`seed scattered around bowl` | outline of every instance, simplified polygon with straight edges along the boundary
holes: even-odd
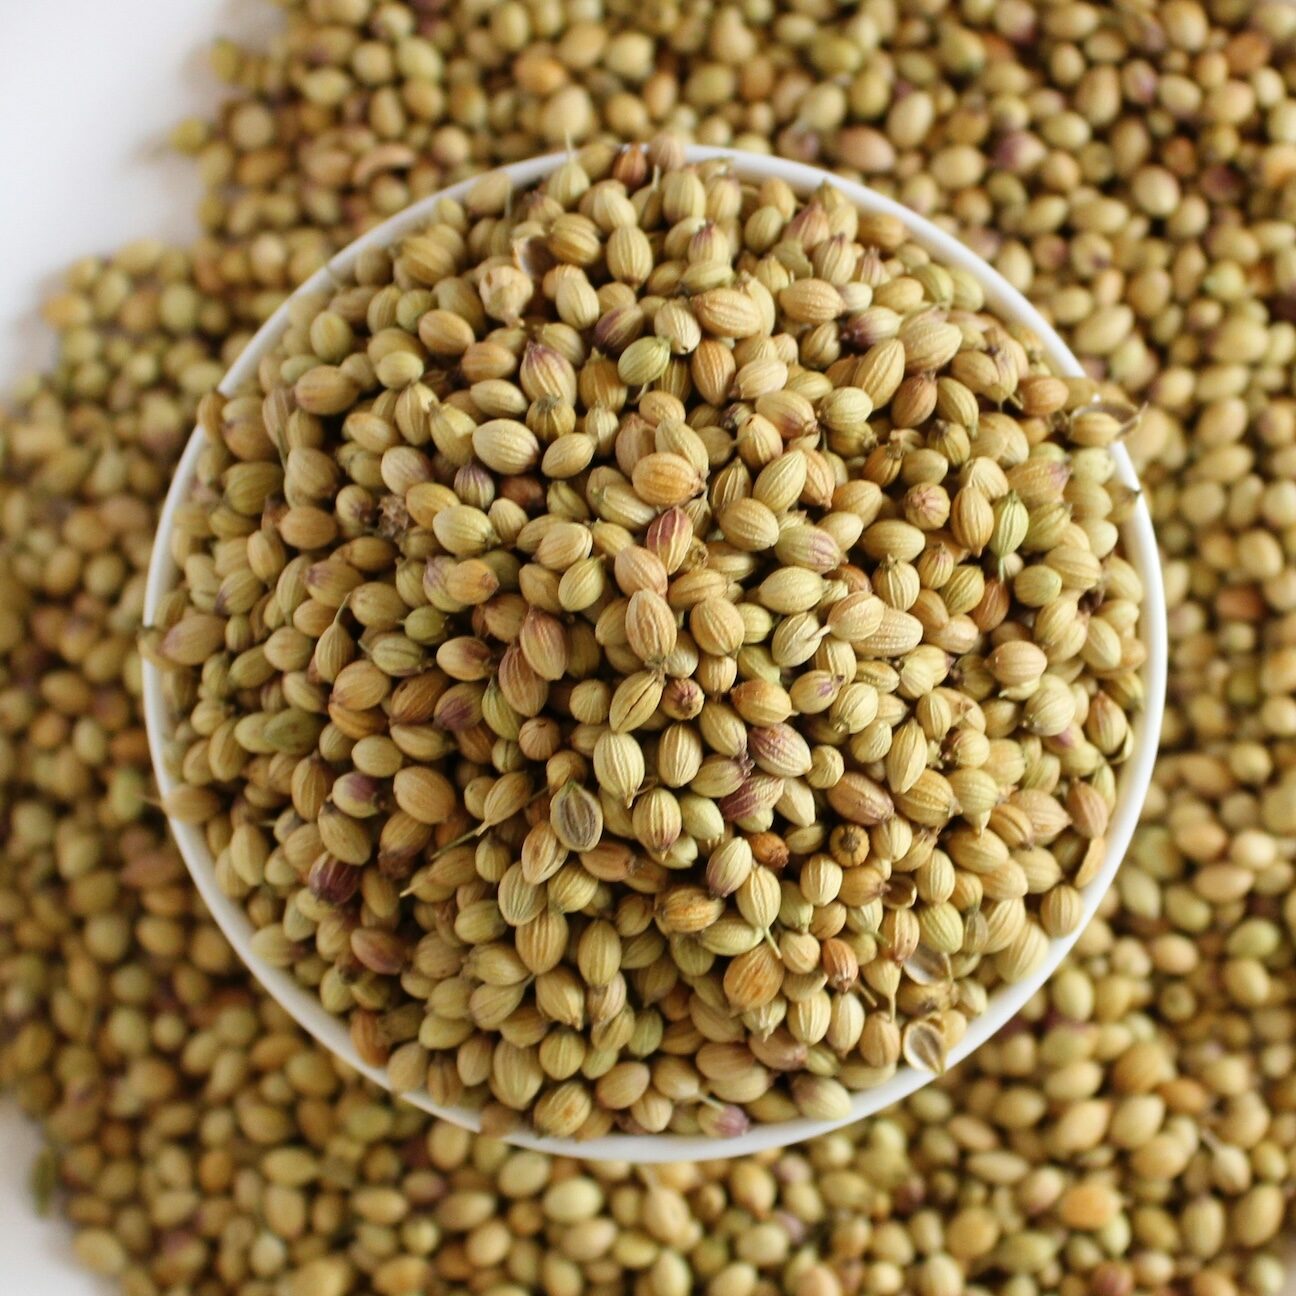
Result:
[[[7,832],[0,850],[0,1082],[49,1140],[32,1187],[82,1233],[85,1262],[111,1233],[113,1285],[132,1296],[190,1287],[221,1296],[341,1296],[370,1291],[586,1291],[824,1293],[1112,1296],[1171,1289],[1203,1296],[1277,1296],[1288,1278],[1283,1202],[1292,1194],[1292,754],[1296,668],[1287,621],[1293,604],[1292,226],[1286,204],[1295,127],[1292,5],[1174,1],[1129,15],[1110,6],[991,3],[653,7],[447,6],[316,0],[283,9],[284,36],[250,49],[223,40],[212,59],[232,98],[216,119],[183,122],[173,136],[202,173],[201,237],[182,250],[147,241],[80,259],[44,306],[59,356],[1,411],[0,795]],[[152,796],[133,645],[158,507],[202,396],[286,294],[358,231],[476,169],[566,145],[647,136],[669,126],[708,143],[770,151],[834,167],[947,224],[1041,306],[1094,374],[1147,406],[1131,440],[1158,530],[1170,603],[1171,693],[1148,810],[1114,889],[1058,973],[1008,1031],[951,1074],[885,1114],[796,1149],[694,1165],[639,1167],[537,1156],[435,1121],[343,1071],[258,989],[199,904]],[[319,1173],[290,1187],[268,1150],[310,1150]],[[735,1107],[701,1107],[698,1123],[718,1137],[743,1127]],[[350,342],[326,321],[319,353],[337,363]]]

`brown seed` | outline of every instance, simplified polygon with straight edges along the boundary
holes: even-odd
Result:
[[[655,911],[658,924],[665,933],[672,934],[685,934],[703,931],[718,919],[724,909],[723,902],[702,888],[687,886],[678,886],[662,894],[658,899]]]
[[[642,750],[637,740],[629,733],[608,732],[600,735],[593,752],[593,765],[599,785],[624,805],[630,804],[644,780],[645,768]]]
[[[609,723],[614,733],[629,733],[641,727],[656,710],[662,696],[664,681],[661,676],[651,671],[640,671],[624,679],[613,694],[609,715]]]
[[[696,469],[682,456],[668,452],[647,454],[635,464],[632,479],[636,494],[647,503],[659,507],[668,507],[684,503],[703,490],[704,483]]]
[[[593,1099],[584,1085],[574,1081],[570,1081],[543,1095],[537,1101],[532,1114],[532,1120],[538,1130],[556,1137],[570,1137],[578,1132],[589,1117]]]
[[[218,616],[196,613],[185,617],[167,631],[162,640],[161,651],[166,657],[180,665],[200,666],[224,646],[226,630],[225,619]]]
[[[787,723],[764,727],[754,727],[748,731],[748,750],[758,766],[771,774],[787,777],[798,777],[809,772],[812,762],[809,746],[799,732]]]
[[[919,317],[902,325],[897,336],[904,349],[906,372],[932,372],[945,366],[957,353],[962,343],[962,334],[955,325]]]
[[[720,513],[719,522],[727,540],[744,551],[757,552],[772,548],[779,540],[779,528],[777,518],[771,509],[760,501],[751,497],[730,502]]]
[[[664,339],[656,336],[640,338],[629,344],[620,356],[617,366],[618,377],[630,388],[639,388],[654,382],[662,376],[670,362],[670,344]]]
[[[494,419],[477,426],[472,435],[473,451],[486,466],[497,472],[508,474],[522,473],[535,465],[539,456],[539,443],[535,435],[525,424],[507,419]]]
[[[895,810],[891,798],[886,791],[864,775],[848,771],[843,777],[827,794],[829,805],[848,822],[869,825],[885,822]]]
[[[865,640],[881,627],[886,609],[882,601],[874,596],[862,592],[848,595],[828,609],[827,627],[833,634],[849,643]]]
[[[550,823],[560,842],[571,851],[581,852],[591,850],[598,844],[603,828],[602,810],[596,798],[584,788],[570,781],[552,799],[550,805]]]
[[[529,666],[541,679],[553,681],[561,679],[566,672],[569,659],[569,649],[566,631],[557,617],[532,607],[524,618],[518,639],[518,645]]]
[[[784,971],[776,953],[763,943],[731,960],[724,974],[724,989],[727,1000],[735,1012],[746,1012],[772,1002],[778,994],[784,979]]]
[[[924,1021],[909,1023],[902,1032],[901,1047],[904,1059],[908,1065],[939,1074],[944,1071],[946,1050],[943,1034],[932,1024]]]
[[[675,615],[661,595],[649,589],[641,588],[632,593],[625,613],[625,631],[629,647],[644,664],[651,667],[658,666],[674,651],[677,640],[677,629]]]
[[[873,343],[857,363],[853,377],[853,385],[859,388],[870,399],[873,409],[882,409],[892,399],[904,376],[906,360],[905,346],[899,339],[889,338]]]
[[[957,542],[974,553],[980,553],[989,543],[994,531],[994,514],[990,504],[983,492],[974,486],[965,486],[956,493],[953,499],[950,519],[951,531]]]
[[[746,338],[762,331],[763,323],[759,307],[752,297],[736,289],[717,288],[700,294],[692,300],[693,314],[703,330],[717,337],[732,338]]]
[[[836,318],[843,308],[841,296],[836,287],[822,280],[809,278],[798,280],[778,293],[779,306],[787,317],[796,323],[809,324],[826,323]]]
[[[369,928],[359,928],[351,933],[351,950],[362,965],[375,973],[392,976],[399,974],[405,964],[407,957],[405,942],[395,933]]]
[[[1044,652],[1036,645],[1026,640],[1014,640],[1000,645],[986,658],[986,664],[1000,684],[1012,688],[1037,682],[1047,668],[1048,660]]]
[[[731,603],[723,599],[703,599],[689,614],[689,626],[698,647],[704,652],[719,656],[727,656],[737,652],[745,637],[745,625],[737,608]]]
[[[689,368],[690,377],[702,398],[718,406],[728,399],[737,373],[737,367],[733,351],[728,345],[713,338],[703,338],[690,357]]]
[[[319,415],[333,415],[349,409],[359,394],[359,387],[344,370],[329,365],[318,365],[301,376],[294,386],[293,395],[299,407],[308,413]]]

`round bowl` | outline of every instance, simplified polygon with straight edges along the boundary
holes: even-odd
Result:
[[[1127,556],[1145,585],[1140,630],[1148,651],[1142,673],[1147,703],[1134,722],[1134,750],[1119,772],[1118,794],[1107,837],[1107,852],[1101,871],[1083,890],[1083,919],[1072,934],[1051,941],[1046,958],[1030,979],[994,990],[985,1013],[971,1022],[963,1039],[949,1052],[948,1065],[955,1066],[998,1031],[1050,977],[1095,912],[1128,848],[1151,778],[1158,743],[1166,685],[1167,645],[1165,601],[1155,537],[1147,506],[1141,498],[1121,532]],[[829,181],[864,211],[899,216],[915,241],[942,263],[969,272],[983,288],[988,309],[1035,332],[1051,366],[1061,376],[1084,376],[1082,366],[1053,329],[1019,291],[951,235],[892,200],[818,168],[763,155],[708,147],[689,147],[688,162],[727,157],[743,180],[781,179],[802,193]],[[588,1159],[646,1163],[731,1157],[794,1144],[854,1122],[894,1104],[934,1078],[929,1072],[905,1066],[878,1087],[852,1094],[851,1114],[838,1121],[800,1119],[752,1126],[746,1133],[726,1139],[674,1134],[615,1134],[583,1141],[545,1137],[521,1129],[504,1136],[511,1143],[545,1152]],[[285,970],[269,966],[251,952],[252,925],[240,907],[218,889],[211,854],[198,827],[172,821],[171,830],[199,892],[222,931],[259,982],[304,1029],[356,1071],[387,1088],[385,1072],[360,1060],[343,1020],[326,1012],[315,995]],[[393,243],[424,224],[440,197],[462,198],[473,181],[465,181],[423,199],[353,242],[299,287],[293,296],[325,290],[350,271],[362,251]],[[166,704],[159,670],[145,662],[142,683],[146,724],[158,787],[163,797],[177,785],[165,756],[174,721]],[[255,375],[258,364],[287,328],[287,301],[258,330],[219,386],[230,396]],[[193,480],[204,434],[195,430],[179,463],[159,521],[159,535],[166,536]],[[155,544],[147,580],[145,618],[149,623],[177,575],[167,544]],[[567,159],[565,154],[552,154],[503,167],[518,189],[539,181]],[[400,1096],[425,1111],[472,1130],[481,1129],[476,1111],[434,1103],[426,1094],[408,1093]],[[1114,445],[1118,481],[1137,489],[1135,469],[1123,445]]]

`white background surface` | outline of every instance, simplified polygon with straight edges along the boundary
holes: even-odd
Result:
[[[17,374],[39,367],[51,353],[50,339],[36,312],[40,301],[69,262],[92,251],[107,252],[124,242],[147,235],[175,239],[191,237],[200,190],[189,161],[169,156],[164,139],[174,121],[217,103],[220,88],[207,70],[206,52],[216,34],[252,36],[273,26],[274,10],[262,0],[0,0],[0,246],[0,393],[8,390]],[[38,1220],[27,1181],[40,1139],[12,1105],[0,1102],[0,1292],[7,1296],[99,1296],[110,1289],[90,1279],[69,1257],[69,1232],[61,1219]]]
[[[35,368],[51,351],[35,310],[67,263],[93,251],[105,252],[138,237],[187,238],[195,232],[194,210],[201,192],[191,162],[170,154],[165,137],[175,121],[216,104],[220,88],[208,69],[207,53],[216,35],[250,36],[272,29],[277,15],[265,0],[0,0],[0,236],[0,392],[9,388],[16,373]]]

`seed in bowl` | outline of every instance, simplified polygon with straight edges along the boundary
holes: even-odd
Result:
[[[846,1117],[851,1096],[908,1064],[936,1072],[997,985],[1026,979],[1082,917],[1081,891],[1097,872],[1140,692],[1139,581],[1119,542],[1132,494],[1114,481],[1111,447],[1136,414],[1048,371],[1035,338],[989,311],[973,276],[932,262],[895,217],[861,213],[829,183],[805,198],[780,181],[745,183],[725,161],[687,166],[675,141],[609,152],[605,170],[570,160],[526,193],[492,173],[391,249],[366,249],[332,292],[294,299],[283,338],[248,390],[204,400],[198,479],[168,541],[181,576],[144,641],[177,714],[168,814],[203,827],[220,887],[247,911],[256,955],[312,987],[395,1089],[481,1109],[486,1128],[589,1138],[613,1129],[731,1134],[753,1121]]]

